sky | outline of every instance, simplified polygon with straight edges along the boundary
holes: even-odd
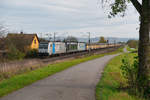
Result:
[[[37,33],[41,36],[45,34],[52,34],[57,31],[57,36],[65,36],[70,35],[78,37],[86,37],[88,36],[87,32],[91,32],[91,37],[96,37],[100,36],[109,37],[114,37],[137,38],[139,37],[138,33],[139,25],[139,19],[138,21],[139,15],[131,4],[129,4],[128,9],[126,13],[126,16],[122,18],[118,16],[114,18],[109,19],[108,17],[108,13],[110,9],[108,5],[102,6],[101,2],[98,0],[1,0],[0,7],[0,22],[7,26],[10,32],[20,32],[21,30],[27,33]]]

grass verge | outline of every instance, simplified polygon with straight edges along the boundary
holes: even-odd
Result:
[[[129,61],[133,61],[133,57],[136,56],[136,53],[127,53],[129,54],[125,53],[127,54],[123,54],[114,58],[107,64],[105,68],[102,76],[100,81],[99,82],[96,87],[96,100],[142,100],[142,99],[134,97],[134,96],[129,95],[127,91],[123,90],[119,90],[120,85],[126,85],[126,82],[124,78],[122,77],[120,67],[122,63],[122,59],[126,56],[129,60]]]
[[[24,87],[28,85],[33,83],[34,82],[49,76],[66,69],[70,67],[86,61],[94,59],[107,55],[118,53],[123,51],[123,48],[119,48],[119,49],[113,52],[109,53],[95,55],[89,56],[83,58],[73,59],[75,60],[66,61],[55,64],[51,64],[45,67],[40,68],[32,71],[28,72],[18,75],[12,77],[8,79],[4,80],[0,82],[0,97],[1,97],[8,94],[9,93]]]
[[[137,51],[137,49],[131,48],[128,46],[127,45],[127,50],[131,52],[133,52]]]

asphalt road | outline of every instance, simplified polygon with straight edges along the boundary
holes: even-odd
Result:
[[[125,46],[123,50],[123,52],[128,53],[130,51],[127,50],[127,46]]]
[[[74,66],[64,71],[60,72],[56,74],[46,78],[30,85],[17,91],[10,94],[0,99],[1,100],[95,100],[95,88],[101,76],[101,74],[105,65],[106,65],[109,60],[118,55],[118,54],[114,55],[109,55],[93,60]]]

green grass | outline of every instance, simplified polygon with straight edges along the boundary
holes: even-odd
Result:
[[[137,49],[132,49],[128,46],[127,45],[127,50],[131,52],[137,51]]]
[[[130,60],[128,61],[133,61],[133,57],[137,55],[135,53],[131,53],[127,54],[128,53],[124,54],[123,54],[114,58],[107,64],[105,68],[102,76],[100,81],[99,82],[96,87],[96,100],[142,100],[142,99],[134,97],[134,96],[129,95],[127,91],[120,90],[118,89],[120,85],[126,86],[126,80],[122,77],[120,67],[122,63],[121,59],[125,57],[125,56]]]
[[[123,48],[119,48],[119,49],[113,52],[109,53],[95,55],[89,56],[83,58],[73,59],[75,60],[66,61],[55,64],[51,64],[47,66],[41,68],[28,72],[18,75],[12,77],[8,79],[4,80],[0,82],[0,97],[5,96],[3,95],[7,95],[7,94],[24,87],[30,84],[32,84],[32,83],[49,76],[66,69],[74,65],[76,65],[83,62],[94,59],[101,57],[105,55],[118,53],[123,51]]]

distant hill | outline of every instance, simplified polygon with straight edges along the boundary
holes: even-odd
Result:
[[[126,42],[131,39],[133,39],[137,40],[137,38],[122,38],[110,37],[105,38],[110,41],[108,42],[111,43],[117,42],[115,43],[120,42]],[[88,38],[77,38],[79,42],[88,42],[89,39]],[[94,37],[96,38],[91,38],[90,41],[91,39],[91,43],[95,43],[99,41],[99,37]],[[60,40],[63,41],[64,39],[64,37],[56,37],[55,41],[56,40]],[[47,40],[48,40],[48,38],[44,38]],[[53,39],[50,40],[53,41]]]
[[[132,38],[120,38],[110,37],[105,38],[110,41],[109,42],[109,43],[120,42],[126,42],[130,39],[134,39]],[[95,37],[97,38],[91,38],[91,42],[95,43],[99,41],[99,37]],[[79,38],[78,37],[79,41],[83,42],[87,42],[88,40],[88,38]],[[137,40],[136,37],[135,39]]]

